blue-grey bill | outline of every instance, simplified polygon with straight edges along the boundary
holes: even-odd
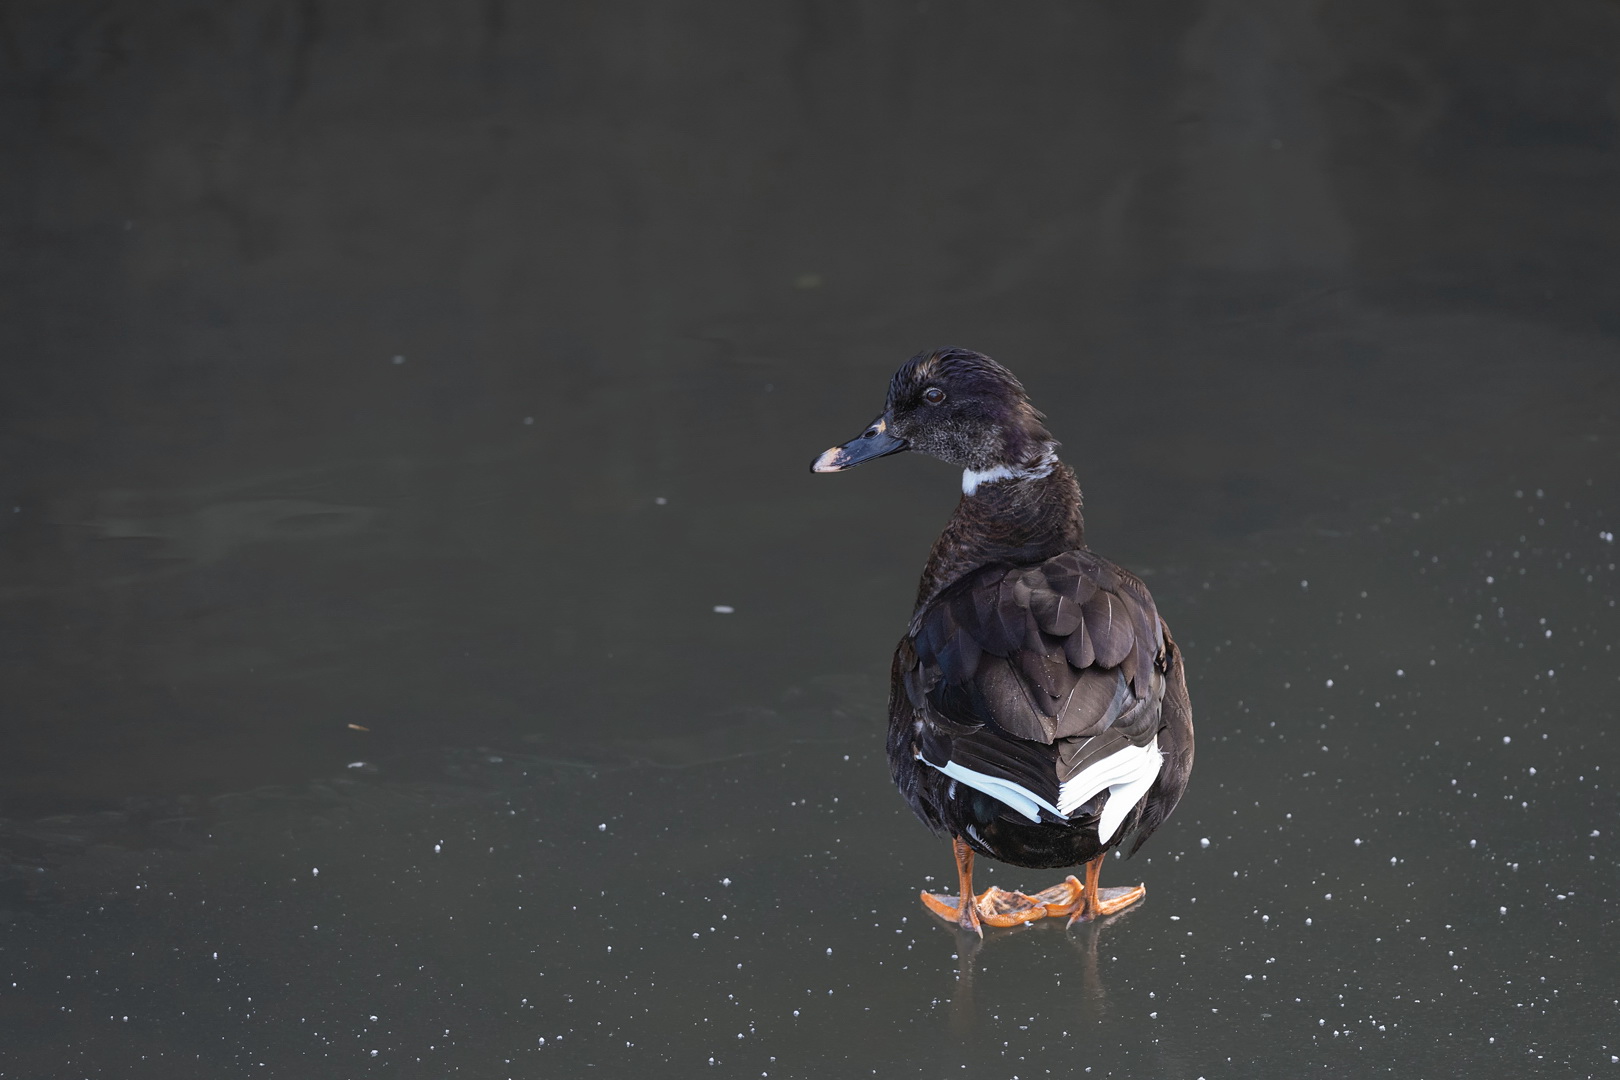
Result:
[[[812,472],[825,473],[842,471],[866,461],[904,450],[907,446],[905,440],[888,434],[886,418],[880,418],[859,436],[841,445],[833,447],[822,453],[811,465]]]

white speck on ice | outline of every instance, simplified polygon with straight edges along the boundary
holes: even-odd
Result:
[[[1590,834],[1589,834],[1591,838],[1598,838],[1601,834],[1599,830],[1593,829]]]
[[[1334,680],[1330,678],[1325,682],[1326,687],[1331,688],[1334,684]]]
[[[404,355],[396,355],[392,357],[392,363],[395,365],[402,365],[407,361]]]
[[[605,832],[607,827],[606,823],[600,823],[598,826],[598,830],[601,832]]]
[[[1361,838],[1357,838],[1353,841],[1355,846],[1361,846],[1363,842]]]
[[[1506,906],[1500,906],[1499,909],[1499,915],[1506,915],[1508,910]]]
[[[349,762],[346,767],[352,769],[365,767],[366,763],[362,761]]]
[[[312,876],[318,876],[320,872],[318,867],[312,869]]]
[[[434,848],[434,853],[440,853],[442,850],[442,843],[435,843]]]
[[[1206,837],[1200,839],[1199,843],[1201,848],[1209,848],[1211,841]]]
[[[728,877],[722,879],[721,884],[724,886],[728,887],[732,884],[732,880]]]
[[[1510,744],[1512,740],[1510,736],[1503,736],[1502,740],[1503,744]]]
[[[1399,677],[1404,677],[1404,669],[1397,668],[1396,675]]]
[[[730,605],[714,605],[713,610],[715,613],[724,614],[731,614],[735,612],[735,608]]]
[[[1308,580],[1301,579],[1300,586],[1303,590],[1304,589],[1308,588]]]
[[[1477,847],[1477,839],[1471,839],[1469,842],[1469,846],[1471,849]]]
[[[663,496],[659,496],[654,499],[655,504],[660,506],[667,505],[668,499]]]
[[[534,416],[527,416],[523,418],[523,424],[527,426],[532,426],[534,423]]]
[[[832,955],[833,949],[830,947],[826,949],[826,955]]]

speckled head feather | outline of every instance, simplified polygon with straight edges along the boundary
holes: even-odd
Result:
[[[1057,444],[1043,423],[1045,416],[1031,404],[1020,381],[1008,370],[984,354],[961,348],[941,348],[918,354],[900,367],[891,380],[885,411],[893,434],[905,440],[909,448],[967,469],[986,470],[1002,466],[1020,468],[1032,466],[1055,451]]]

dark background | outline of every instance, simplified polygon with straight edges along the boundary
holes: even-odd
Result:
[[[737,1075],[1073,1075],[1305,1075],[1307,1070],[1612,1075],[1616,1025],[1613,747],[1620,234],[1620,6],[1607,2],[533,4],[58,2],[0,4],[0,976],[0,1076],[353,1075],[550,1075],[711,1070]],[[1005,935],[975,962],[913,899],[949,855],[904,813],[880,761],[884,678],[926,548],[957,496],[949,469],[901,457],[840,478],[808,475],[809,459],[869,421],[898,362],[939,343],[984,349],[1020,373],[1083,480],[1094,546],[1145,575],[1187,651],[1201,755],[1187,802],[1140,861],[1108,872],[1148,882],[1149,903],[1108,927]],[[489,818],[502,830],[450,870],[447,841]],[[693,944],[726,902],[738,935]],[[1362,898],[1329,931],[1318,895]],[[285,891],[321,863],[321,892]]]

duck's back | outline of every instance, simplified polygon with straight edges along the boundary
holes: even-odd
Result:
[[[967,838],[983,853],[1025,865],[1061,865],[1088,860],[1149,816],[1143,797],[1152,791],[1171,800],[1152,824],[1168,815],[1190,769],[1190,724],[1178,658],[1146,587],[1138,578],[1086,549],[1063,551],[1031,565],[990,564],[976,568],[942,589],[919,608],[897,652],[891,698],[890,756],[897,782],[925,823]],[[1187,710],[1186,737],[1177,728]]]

